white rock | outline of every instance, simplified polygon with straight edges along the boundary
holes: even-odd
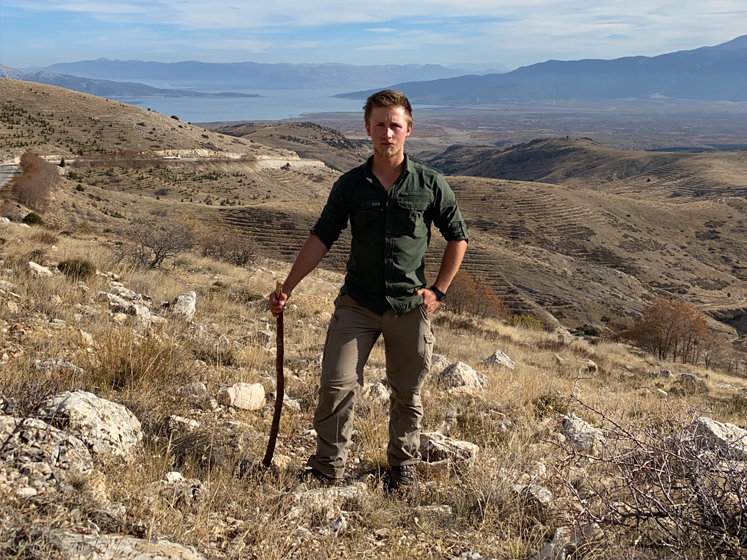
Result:
[[[477,372],[468,365],[462,362],[456,362],[451,364],[440,373],[439,377],[440,381],[448,391],[456,389],[465,390],[482,390],[487,380],[483,374]]]
[[[64,425],[66,430],[74,434],[87,444],[94,454],[112,455],[128,459],[135,449],[142,441],[141,423],[126,407],[98,397],[91,393],[83,391],[75,391],[60,394],[47,399],[39,410],[38,415]]]
[[[347,522],[343,512],[341,512],[338,516],[331,521],[325,528],[327,534],[336,538],[347,529]]]
[[[31,487],[23,487],[16,490],[16,496],[20,498],[30,498],[35,496],[39,493],[35,488]]]
[[[108,304],[110,311],[117,313],[126,313],[131,304],[131,303],[120,297],[114,294],[106,292],[99,292],[96,297],[96,301],[105,302]]]
[[[69,375],[85,375],[85,370],[59,357],[43,360],[36,360],[33,367],[38,371],[51,375],[63,373]]]
[[[360,395],[362,399],[377,402],[388,402],[390,399],[390,394],[384,384],[379,382],[375,384],[365,384]]]
[[[467,465],[472,464],[480,448],[475,444],[470,442],[455,440],[436,432],[426,433],[425,432],[420,434],[420,445],[419,450],[424,461],[430,463],[436,463],[444,460],[448,460],[452,462]]]
[[[258,410],[264,407],[265,403],[265,392],[264,387],[260,384],[238,383],[232,386],[224,388],[219,392],[218,399],[221,405],[247,410]]]
[[[553,541],[545,546],[532,560],[559,560],[564,559],[583,545],[587,543],[597,541],[602,539],[604,535],[600,527],[596,523],[592,523],[577,527],[563,526],[556,529]]]
[[[32,261],[29,261],[28,265],[32,275],[36,278],[48,277],[52,277],[53,275],[52,271],[48,268],[40,265]]]
[[[702,447],[712,449],[717,449],[726,453],[727,457],[737,460],[747,460],[747,430],[742,429],[737,426],[732,424],[719,422],[706,417],[701,417],[696,420],[695,425],[695,435]]]
[[[194,548],[171,542],[164,539],[152,539],[146,540],[133,537],[109,534],[83,534],[68,532],[54,536],[54,542],[58,544],[62,558],[69,560],[205,560],[204,556],[197,552]]]
[[[151,319],[151,313],[148,307],[141,305],[133,304],[127,307],[127,314],[135,317],[141,322],[145,324],[150,323]]]
[[[601,445],[606,441],[602,432],[581,419],[572,414],[563,417],[562,426],[564,432],[571,446],[578,451],[595,455],[599,453]]]
[[[128,317],[129,316],[124,313],[113,313],[112,318],[113,322],[119,325],[123,324],[127,321]]]
[[[170,433],[181,433],[193,431],[201,426],[200,422],[196,421],[196,420],[183,417],[176,415],[172,415],[167,420],[167,428]]]
[[[196,292],[191,291],[179,295],[174,301],[171,306],[172,313],[183,315],[188,320],[192,320],[196,311]]]
[[[179,393],[183,396],[190,397],[188,396],[197,397],[201,399],[208,398],[209,396],[207,389],[204,383],[198,381],[183,386],[179,388]]]
[[[163,474],[162,481],[169,484],[182,483],[186,483],[187,481],[181,473],[174,471]]]
[[[82,345],[89,347],[91,347],[94,345],[94,341],[92,335],[86,331],[80,330],[79,329],[79,333],[81,340]]]
[[[439,354],[432,354],[431,359],[431,365],[430,369],[437,371],[442,371],[452,363],[449,359],[444,356]]]
[[[503,351],[497,349],[494,353],[485,360],[485,363],[489,365],[495,365],[499,366],[506,367],[512,370],[515,368],[515,362],[508,357]]]
[[[165,318],[155,315],[151,314],[150,321],[151,325],[158,325],[162,326],[167,324],[168,320]]]
[[[49,323],[49,328],[55,330],[59,330],[65,327],[66,324],[64,320],[56,319],[52,319]]]

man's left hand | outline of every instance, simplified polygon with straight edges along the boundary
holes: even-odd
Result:
[[[423,298],[423,305],[429,315],[436,311],[440,304],[434,292],[429,289],[420,289],[415,292],[415,295],[421,295]]]

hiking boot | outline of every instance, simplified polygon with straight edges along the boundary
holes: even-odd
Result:
[[[312,467],[310,467],[299,476],[299,480],[303,483],[319,486],[326,487],[338,486],[341,483],[342,479],[330,477]]]
[[[407,465],[403,466],[391,466],[388,475],[386,483],[385,490],[388,494],[396,494],[414,500],[419,498],[420,493],[418,479],[415,465]]]

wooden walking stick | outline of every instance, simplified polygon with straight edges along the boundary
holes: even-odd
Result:
[[[262,463],[265,468],[269,468],[271,464],[278,434],[284,395],[284,373],[283,369],[284,351],[284,343],[283,312],[277,318],[277,332],[276,339],[277,343],[276,362],[276,374],[277,374],[275,407],[271,427],[268,444],[265,456]],[[282,294],[282,283],[277,281],[275,294],[278,301]]]

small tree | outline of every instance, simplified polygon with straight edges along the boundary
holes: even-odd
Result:
[[[56,166],[47,162],[33,152],[28,151],[22,155],[20,162],[21,174],[14,180],[13,189],[18,199],[22,204],[38,210],[43,210],[46,206],[48,198],[58,176]]]
[[[131,234],[135,241],[135,258],[138,263],[149,268],[161,268],[167,259],[175,257],[178,253],[192,248],[194,241],[194,235],[191,227],[187,224],[163,219],[153,219],[139,218],[132,221]]]
[[[706,319],[691,306],[681,301],[658,298],[648,306],[641,317],[637,319],[631,329],[625,333],[626,337],[634,341],[641,347],[664,360],[671,356],[672,361],[678,361],[696,363],[699,358],[701,345],[706,342],[708,334]]]
[[[508,316],[510,312],[502,299],[498,297],[488,285],[477,281],[466,271],[460,270],[455,277],[448,291],[448,295],[444,305],[445,309],[458,313],[467,313],[487,317],[503,317]]]

